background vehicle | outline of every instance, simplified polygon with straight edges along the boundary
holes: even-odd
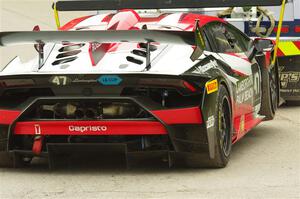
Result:
[[[36,43],[36,48],[39,54],[38,58],[28,63],[20,63],[17,57],[0,73],[1,97],[1,148],[9,163],[10,153],[15,167],[29,161],[35,156],[49,156],[51,167],[60,155],[84,152],[88,154],[113,148],[122,151],[129,160],[142,154],[159,155],[166,157],[170,166],[175,161],[185,162],[189,166],[197,167],[201,166],[224,167],[228,162],[232,145],[264,119],[273,119],[276,110],[278,94],[276,65],[270,66],[272,46],[269,40],[252,40],[240,31],[219,18],[189,13],[163,14],[157,17],[141,17],[133,10],[122,10],[114,14],[105,14],[85,17],[76,19],[62,27],[60,32],[40,31],[36,27],[34,32],[5,32],[0,34],[0,45],[7,45],[25,43]],[[76,9],[76,3],[61,1],[72,7],[55,5],[55,9]],[[89,1],[93,10],[95,1]]]

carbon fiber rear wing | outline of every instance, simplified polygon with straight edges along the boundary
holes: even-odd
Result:
[[[282,4],[282,0],[209,0],[205,1],[197,0],[61,0],[56,3],[56,9],[59,11],[84,11],[107,10],[135,9],[169,9],[192,8],[198,8],[221,7],[234,7],[257,6],[278,6]]]
[[[153,42],[162,43],[185,45],[194,45],[196,44],[194,32],[178,31],[170,31],[148,30],[117,30],[119,31],[111,30],[107,30],[103,31],[40,31],[36,32],[32,31],[14,32],[0,32],[0,46],[5,46],[18,45],[29,44],[52,43],[60,43],[64,42],[79,43],[121,43],[125,42],[138,43],[149,43]]]

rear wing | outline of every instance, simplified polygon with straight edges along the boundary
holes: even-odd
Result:
[[[94,31],[34,31],[12,32],[0,32],[0,46],[7,46],[29,44],[36,44],[36,48],[39,54],[39,67],[41,67],[44,61],[44,54],[43,47],[45,43],[122,43],[126,42],[135,43],[142,43],[146,44],[146,49],[145,53],[146,57],[146,69],[151,68],[150,57],[151,55],[150,44],[154,43],[186,45],[195,46],[193,54],[191,56],[191,60],[195,61],[201,56],[204,50],[205,46],[199,25],[197,20],[195,32],[179,31],[144,30],[116,30]]]
[[[55,3],[53,7],[58,11],[85,11],[108,10],[135,9],[143,9],[141,10],[150,9],[169,9],[192,8],[227,7],[235,7],[258,6],[278,6],[282,4],[282,0],[210,0],[206,1],[196,0],[60,0]]]
[[[32,31],[12,32],[0,32],[0,46],[7,46],[29,44],[52,43],[61,43],[65,42],[76,43],[121,43],[125,42],[136,43],[155,43],[153,42],[162,43],[172,44],[187,45],[196,45],[195,34],[194,32],[178,31],[171,31],[149,30],[106,30],[104,31],[40,31],[36,32]]]

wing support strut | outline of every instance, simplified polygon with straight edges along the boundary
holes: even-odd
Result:
[[[199,19],[196,19],[195,24],[194,30],[195,38],[195,45],[194,50],[190,58],[192,61],[196,61],[203,53],[205,48],[205,43],[203,31],[199,24]]]

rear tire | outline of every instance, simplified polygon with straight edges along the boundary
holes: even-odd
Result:
[[[207,154],[204,158],[203,155],[197,155],[195,154],[190,157],[186,159],[187,166],[195,168],[196,167],[225,168],[228,163],[230,157],[232,145],[232,115],[230,99],[227,89],[222,85],[220,85],[219,90],[217,101],[216,106],[217,104],[217,110],[215,114],[215,135],[214,133],[215,141],[214,145],[215,151],[215,155],[214,159],[210,159]]]
[[[278,76],[278,72],[277,67],[274,66],[269,69],[264,67],[261,68],[262,72],[262,98],[260,114],[265,116],[265,121],[273,120],[275,116],[275,113],[278,108],[278,102],[279,98],[278,93],[279,93]]]

